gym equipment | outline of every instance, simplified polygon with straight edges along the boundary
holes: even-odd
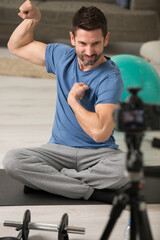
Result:
[[[4,226],[11,227],[15,227],[17,231],[20,231],[18,235],[17,239],[22,240],[27,240],[29,235],[29,231],[32,230],[40,230],[45,231],[58,232],[58,240],[69,240],[69,239],[68,233],[79,234],[85,234],[85,228],[78,227],[68,226],[68,215],[67,213],[63,214],[62,218],[61,219],[60,225],[49,224],[39,223],[30,222],[31,220],[31,215],[30,210],[26,210],[24,214],[23,221],[24,222],[12,221],[8,221],[8,220],[4,222]],[[11,239],[3,238],[6,240],[12,240],[12,237]]]
[[[121,100],[124,101],[130,94],[131,93],[127,92],[127,88],[132,87],[139,87],[143,89],[138,93],[138,94],[144,102],[149,103],[159,104],[160,102],[160,77],[157,72],[152,65],[145,60],[143,58],[132,55],[124,54],[119,54],[121,55],[116,55],[111,57],[112,60],[116,63],[119,68],[120,69],[124,84],[124,89]]]

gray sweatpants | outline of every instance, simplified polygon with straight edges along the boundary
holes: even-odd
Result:
[[[41,189],[46,191],[52,193],[75,199],[83,198],[87,200],[92,195],[94,188],[98,189],[102,189],[106,188],[111,189],[117,189],[124,186],[127,182],[127,180],[124,175],[126,154],[119,150],[107,148],[95,149],[89,149],[75,148],[51,143],[50,144],[46,144],[40,147],[16,149],[10,151],[4,156],[3,163],[5,170],[10,176],[26,185],[36,189]]]

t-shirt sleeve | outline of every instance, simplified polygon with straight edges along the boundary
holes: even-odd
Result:
[[[52,73],[56,75],[57,75],[58,68],[59,69],[61,69],[63,62],[64,64],[65,59],[68,59],[68,55],[70,51],[72,51],[71,47],[68,46],[63,44],[55,43],[51,43],[53,44],[48,44],[46,49],[45,56],[45,62],[46,68],[48,73]]]
[[[45,56],[45,62],[46,68],[48,73],[51,73],[56,74],[57,69],[57,65],[60,63],[60,59],[62,59],[65,52],[65,46],[61,44],[56,43],[54,44],[48,44],[46,49]]]
[[[48,44],[46,49],[45,56],[45,62],[46,68],[48,73],[52,73],[55,74],[55,60],[54,56],[56,45],[57,44]]]
[[[121,76],[119,73],[115,73],[111,75],[104,79],[99,83],[99,87],[97,89],[97,99],[95,105],[102,103],[110,103],[117,104],[121,99],[122,94],[124,87],[123,81]]]

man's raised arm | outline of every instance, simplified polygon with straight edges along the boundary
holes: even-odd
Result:
[[[45,65],[45,58],[46,44],[34,40],[33,36],[34,34],[34,30],[36,26],[39,22],[41,18],[41,14],[37,7],[29,0],[26,0],[23,4],[19,9],[21,11],[17,14],[23,19],[24,19],[22,23],[15,29],[10,38],[8,44],[8,48],[11,53],[19,57],[39,65]]]

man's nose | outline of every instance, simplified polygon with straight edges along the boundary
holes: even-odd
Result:
[[[91,56],[93,53],[93,47],[91,46],[87,46],[86,49],[86,55]]]

